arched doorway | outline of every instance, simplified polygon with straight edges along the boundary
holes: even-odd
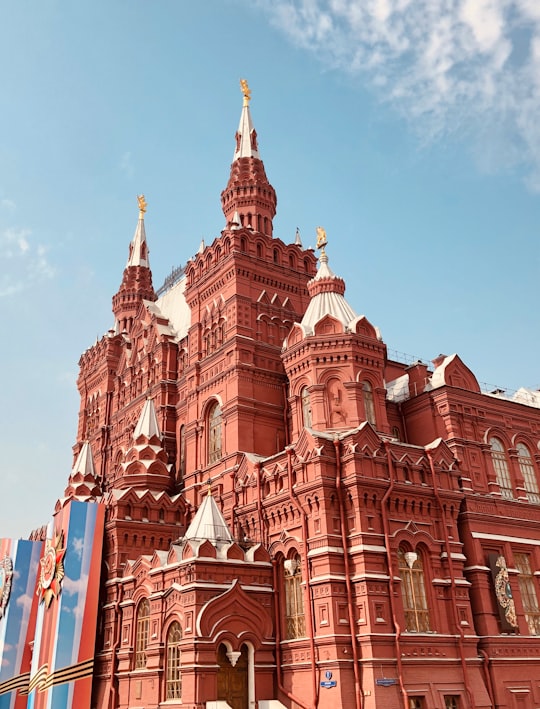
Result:
[[[245,644],[242,645],[240,654],[229,652],[224,644],[219,645],[217,658],[219,667],[217,685],[217,700],[226,700],[232,709],[248,709],[248,650]]]

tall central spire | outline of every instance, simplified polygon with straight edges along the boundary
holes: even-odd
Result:
[[[275,192],[266,175],[263,163],[260,158],[257,141],[257,134],[252,122],[249,105],[251,93],[246,80],[242,79],[240,83],[244,98],[238,130],[235,135],[236,145],[228,184],[221,196],[222,206],[229,228],[239,220],[241,226],[272,236],[273,227],[272,220],[275,215],[277,202]]]

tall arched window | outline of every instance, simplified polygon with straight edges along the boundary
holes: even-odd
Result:
[[[312,425],[312,414],[310,398],[310,394],[307,387],[303,387],[301,391],[301,396],[302,418],[303,423],[304,427],[310,428]]]
[[[143,599],[140,603],[137,611],[136,624],[135,660],[135,669],[146,668],[146,650],[148,642],[150,611],[150,605],[148,599]]]
[[[186,434],[185,425],[182,425],[180,429],[180,433],[179,437],[180,441],[179,450],[180,448],[179,475],[179,482],[183,482],[185,477],[186,469]]]
[[[167,644],[166,689],[166,699],[180,699],[182,687],[181,668],[181,654],[180,643],[182,639],[182,631],[179,623],[175,621],[171,625],[167,634]]]
[[[285,560],[283,565],[284,573],[285,609],[285,617],[286,625],[285,634],[287,639],[292,639],[305,637],[306,633],[302,583],[302,574],[301,561],[299,556],[295,556],[294,558]]]
[[[222,455],[222,417],[221,408],[217,400],[211,407],[208,413],[208,461],[210,464],[219,460]]]
[[[502,497],[506,499],[514,499],[509,469],[505,451],[503,444],[498,438],[492,437],[489,441],[491,449],[491,455],[496,476],[496,480],[499,485]]]
[[[362,388],[364,407],[366,420],[373,426],[376,426],[376,422],[374,400],[373,392],[371,384],[367,381],[363,381]]]
[[[398,550],[399,574],[401,581],[406,630],[410,632],[426,632],[430,630],[429,612],[427,602],[422,556],[417,551],[408,551],[401,547]]]
[[[522,443],[520,443],[516,446],[518,457],[519,468],[524,480],[525,489],[527,493],[528,501],[535,504],[540,504],[540,498],[537,480],[532,457],[528,448]]]
[[[531,567],[531,558],[529,554],[514,552],[514,559],[515,565],[519,572],[518,580],[524,612],[530,635],[540,635],[540,609],[536,592],[537,582]]]

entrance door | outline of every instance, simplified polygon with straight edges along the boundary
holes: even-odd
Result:
[[[234,709],[248,709],[248,654],[246,645],[242,645],[241,654],[234,667],[227,656],[227,650],[224,644],[220,644],[218,651],[218,662],[219,666],[217,688],[218,686],[217,700],[225,700]]]

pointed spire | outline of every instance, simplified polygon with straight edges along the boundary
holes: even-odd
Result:
[[[88,441],[85,441],[78,455],[69,478],[68,485],[64,493],[64,497],[97,497],[102,495],[97,481],[91,447]]]
[[[205,247],[205,243],[204,238],[201,238],[201,240],[197,254],[202,254],[204,251]]]
[[[241,228],[241,222],[240,217],[237,210],[235,210],[234,214],[230,223],[231,229],[233,230],[237,230]]]
[[[295,245],[302,247],[302,244],[300,232],[299,228],[297,226],[296,230],[295,239]]]
[[[317,246],[321,251],[319,259],[319,266],[316,276],[307,284],[311,299],[301,323],[307,333],[311,334],[316,323],[327,315],[337,318],[346,328],[358,316],[344,297],[345,289],[345,283],[343,279],[335,275],[328,265],[328,257],[325,250],[327,244],[326,231],[321,227],[317,227]]]
[[[143,299],[153,301],[157,299],[152,282],[152,275],[149,265],[144,219],[147,205],[144,195],[137,196],[139,207],[139,217],[134,237],[130,244],[128,260],[124,270],[122,282],[118,291],[113,297],[112,301],[115,318],[115,332],[130,332],[133,321],[140,303]]]
[[[147,206],[144,195],[137,196],[139,207],[139,218],[133,239],[130,245],[130,251],[126,267],[133,266],[140,266],[149,267],[148,250],[146,241],[146,237],[144,221],[144,216]]]
[[[203,500],[188,528],[184,536],[184,540],[208,540],[214,543],[219,542],[232,542],[233,538],[228,526],[209,489],[208,494],[204,496]]]
[[[153,399],[148,398],[145,403],[136,427],[133,434],[133,439],[136,441],[140,436],[144,436],[148,440],[149,440],[156,436],[161,441],[161,433],[158,422]]]
[[[79,473],[84,476],[88,475],[95,476],[95,471],[92,452],[89,442],[85,441],[80,451],[72,470],[73,475]]]
[[[247,157],[260,158],[258,150],[257,139],[257,135],[253,125],[249,108],[249,103],[251,99],[251,92],[245,79],[241,79],[240,83],[244,99],[238,130],[236,134],[236,147],[233,158],[234,161],[242,157]]]
[[[251,225],[253,231],[272,236],[273,227],[272,222],[276,212],[277,199],[273,188],[268,181],[258,149],[257,134],[252,121],[249,106],[251,92],[245,80],[241,80],[240,84],[244,98],[238,131],[235,136],[236,144],[229,180],[227,186],[221,195],[222,207],[226,220],[227,228],[231,228],[232,223]]]

